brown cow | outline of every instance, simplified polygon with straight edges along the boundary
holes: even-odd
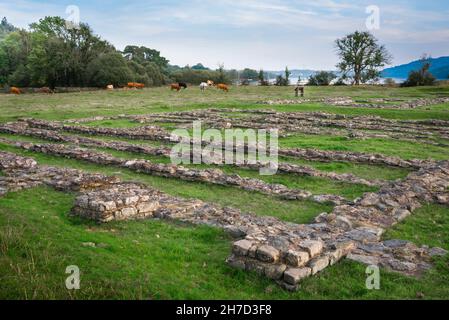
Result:
[[[20,89],[16,87],[11,87],[10,89],[10,93],[13,94],[20,95],[22,93]]]
[[[128,88],[131,88],[142,89],[146,86],[144,84],[135,82],[131,82],[127,84]]]
[[[229,92],[229,86],[225,84],[219,84],[218,83],[217,88],[226,92]]]
[[[181,90],[181,86],[177,83],[172,83],[170,87],[171,87],[171,91],[175,90],[179,92]]]

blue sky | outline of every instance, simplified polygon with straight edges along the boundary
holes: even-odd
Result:
[[[269,70],[283,69],[287,65],[291,68],[333,69],[337,61],[334,46],[335,39],[355,30],[366,30],[367,7],[374,4],[380,8],[380,29],[372,31],[394,56],[394,64],[401,64],[420,57],[425,52],[435,57],[449,55],[449,1],[445,0],[378,0],[345,1],[329,0],[178,0],[131,1],[115,0],[111,1],[93,0],[71,1],[0,0],[0,16],[5,16],[15,25],[23,27],[47,15],[56,15],[67,17],[66,8],[69,4],[79,6],[81,21],[89,23],[95,32],[121,49],[128,44],[143,45],[160,50],[173,64],[184,65],[200,62],[214,69],[221,62],[228,68],[239,68],[248,67]]]

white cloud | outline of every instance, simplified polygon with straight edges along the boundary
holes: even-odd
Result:
[[[217,62],[224,61],[228,67],[282,68],[286,65],[293,67],[309,67],[327,69],[332,68],[336,61],[333,45],[335,39],[355,30],[365,30],[366,5],[373,4],[371,0],[351,1],[321,0],[240,0],[198,0],[180,1],[176,4],[159,1],[124,2],[118,6],[108,5],[103,11],[95,7],[96,1],[92,0],[92,4],[81,5],[81,20],[89,23],[97,34],[110,41],[119,48],[123,48],[126,44],[144,45],[158,49],[175,63],[181,65],[202,62],[212,67],[216,66]],[[381,29],[375,32],[381,43],[386,43],[398,60],[408,56],[406,50],[400,49],[411,46],[416,51],[431,51],[426,48],[442,48],[437,52],[442,52],[445,45],[449,40],[449,26],[447,18],[448,10],[419,11],[405,1],[396,2],[384,0],[377,0],[381,13]],[[65,16],[65,6],[30,0],[0,1],[0,15],[5,15],[14,24],[23,27],[47,15],[56,15]]]

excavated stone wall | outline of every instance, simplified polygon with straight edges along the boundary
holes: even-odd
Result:
[[[166,148],[161,147],[157,148],[145,146],[141,146],[124,142],[107,142],[81,137],[66,136],[59,133],[58,130],[52,130],[33,128],[33,121],[29,122],[20,122],[5,124],[0,127],[0,132],[16,134],[22,134],[59,142],[66,142],[80,144],[93,147],[105,147],[123,151],[151,154],[152,155],[159,155],[168,156],[170,151]],[[358,163],[378,164],[403,167],[418,168],[423,164],[430,162],[432,160],[415,160],[405,161],[395,157],[391,157],[375,154],[358,153],[354,152],[326,151],[297,149],[280,149],[278,154],[319,161],[346,161]],[[403,121],[402,126],[407,126],[415,124],[423,125],[432,128],[434,125],[438,127],[444,127],[448,130],[449,124],[444,121],[423,120],[421,121]],[[45,127],[53,127],[53,124],[40,120],[38,126],[42,126],[42,122],[46,124]],[[430,140],[430,144],[440,145],[440,143]],[[108,133],[114,137],[115,129]],[[95,128],[89,134],[95,135]],[[415,142],[418,141],[414,139],[405,139]],[[295,173],[295,169],[289,173]],[[309,134],[314,131],[308,131]],[[388,122],[384,125],[388,126]]]
[[[297,290],[302,279],[316,274],[347,256],[353,260],[368,264],[376,264],[404,274],[417,275],[430,268],[432,256],[448,254],[445,250],[438,248],[419,247],[409,242],[397,240],[379,241],[383,231],[404,219],[420,206],[420,201],[435,201],[449,206],[449,161],[438,163],[413,173],[403,180],[384,187],[377,193],[367,194],[353,204],[338,206],[332,213],[319,215],[313,224],[301,225],[279,221],[275,218],[246,215],[235,209],[218,207],[198,200],[188,200],[172,197],[142,185],[122,182],[115,178],[85,174],[77,170],[64,169],[38,166],[32,159],[19,157],[9,153],[0,152],[0,167],[8,177],[0,177],[0,189],[8,179],[19,177],[24,181],[39,181],[64,190],[81,190],[71,213],[100,222],[120,220],[150,218],[173,219],[196,224],[203,224],[223,228],[239,239],[233,245],[232,253],[227,261],[231,266],[258,273],[276,281],[287,290]]]
[[[231,116],[227,114],[223,115],[226,110],[220,112],[213,110],[205,110],[133,116],[125,117],[141,123],[173,122],[182,128],[191,128],[193,121],[201,120],[203,125],[212,128],[222,129],[231,128],[278,129],[282,137],[295,133],[336,135],[341,136],[348,136],[352,138],[389,138],[407,141],[420,141],[435,145],[441,145],[437,138],[449,139],[448,121],[434,120],[409,121],[403,120],[393,120],[369,116],[348,116],[316,112],[312,113],[290,112],[279,112],[263,110],[254,111],[250,113],[246,110],[233,110],[234,113],[238,112],[251,114],[247,116]]]
[[[278,232],[274,226],[272,232],[251,234],[233,244],[233,253],[227,262],[234,267],[256,271],[278,281],[285,289],[296,290],[303,278],[313,275],[347,255],[353,260],[369,264],[379,265],[406,274],[419,274],[428,269],[432,256],[446,254],[446,250],[423,247],[419,248],[407,242],[403,242],[395,248],[392,242],[381,242],[380,239],[385,230],[405,219],[424,202],[438,202],[449,206],[449,162],[445,161],[411,174],[406,179],[383,188],[377,193],[369,193],[353,204],[336,207],[331,214],[325,213],[317,217],[314,224],[304,226],[300,229]]]
[[[33,187],[44,184],[61,191],[80,191],[98,189],[115,184],[120,180],[116,177],[110,177],[99,174],[88,174],[79,170],[42,166],[38,166],[36,161],[31,158],[18,156],[14,154],[0,151],[0,170],[6,175],[0,177],[0,187],[3,191],[3,194],[9,191],[17,191]]]
[[[295,105],[307,103],[321,103],[334,106],[352,107],[359,108],[391,109],[413,109],[427,107],[434,105],[441,104],[449,102],[449,97],[431,98],[423,98],[407,101],[403,101],[402,99],[388,98],[379,98],[365,99],[368,103],[359,103],[348,97],[335,97],[333,98],[311,99],[286,99],[274,100],[260,101],[259,104],[274,105]],[[391,104],[391,102],[396,102],[396,104]]]
[[[0,132],[12,134],[29,136],[57,142],[73,143],[74,144],[97,148],[107,148],[115,150],[122,151],[160,156],[170,157],[171,153],[171,148],[143,146],[125,142],[106,141],[76,136],[64,135],[54,131],[42,129],[29,128],[26,122],[17,122],[13,123],[8,123],[0,126]],[[277,168],[280,173],[288,173],[305,176],[319,177],[347,183],[364,185],[369,186],[382,186],[386,181],[376,180],[369,180],[357,177],[352,174],[338,174],[331,172],[321,171],[308,166],[302,166],[286,163],[279,163]],[[234,165],[238,167],[259,170],[264,169],[268,165],[259,161],[251,165],[246,160],[245,163]],[[226,162],[222,155],[219,157],[205,157],[202,159],[217,165],[221,165]],[[282,152],[285,154],[288,150]]]
[[[203,182],[220,185],[233,186],[249,191],[255,191],[289,200],[309,200],[321,203],[331,202],[335,204],[340,204],[349,202],[344,197],[330,194],[314,195],[310,192],[298,189],[292,189],[280,184],[270,184],[258,179],[240,177],[239,175],[228,175],[217,169],[198,170],[170,164],[154,164],[147,160],[126,160],[114,157],[107,153],[60,144],[37,144],[22,142],[16,142],[5,139],[0,139],[2,143],[13,145],[19,147],[36,152],[74,159],[86,161],[97,164],[118,166],[147,174],[179,179],[189,181]]]

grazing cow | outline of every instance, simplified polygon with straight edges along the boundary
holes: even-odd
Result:
[[[208,83],[204,82],[202,82],[199,87],[200,87],[201,91],[205,91],[209,86]]]
[[[187,89],[187,87],[188,87],[186,83],[181,82],[177,84],[180,86],[178,87],[182,88]]]
[[[11,87],[10,89],[10,93],[13,94],[19,95],[21,94],[21,90],[19,88],[15,87]]]
[[[181,89],[180,85],[178,84],[180,83],[174,83],[172,84],[171,85],[171,91],[175,90],[179,92]]]
[[[207,83],[208,86],[214,86],[215,85],[214,81],[210,80],[208,80]]]
[[[106,89],[109,90],[113,90],[114,88],[114,86],[112,85],[107,85]]]
[[[48,87],[43,87],[39,89],[38,88],[38,93],[47,94],[53,94],[53,91]]]
[[[229,86],[225,84],[218,84],[217,87],[219,90],[222,90],[226,92],[229,92]]]
[[[127,84],[128,88],[131,88],[142,89],[146,86],[144,84],[135,82],[131,82]]]

